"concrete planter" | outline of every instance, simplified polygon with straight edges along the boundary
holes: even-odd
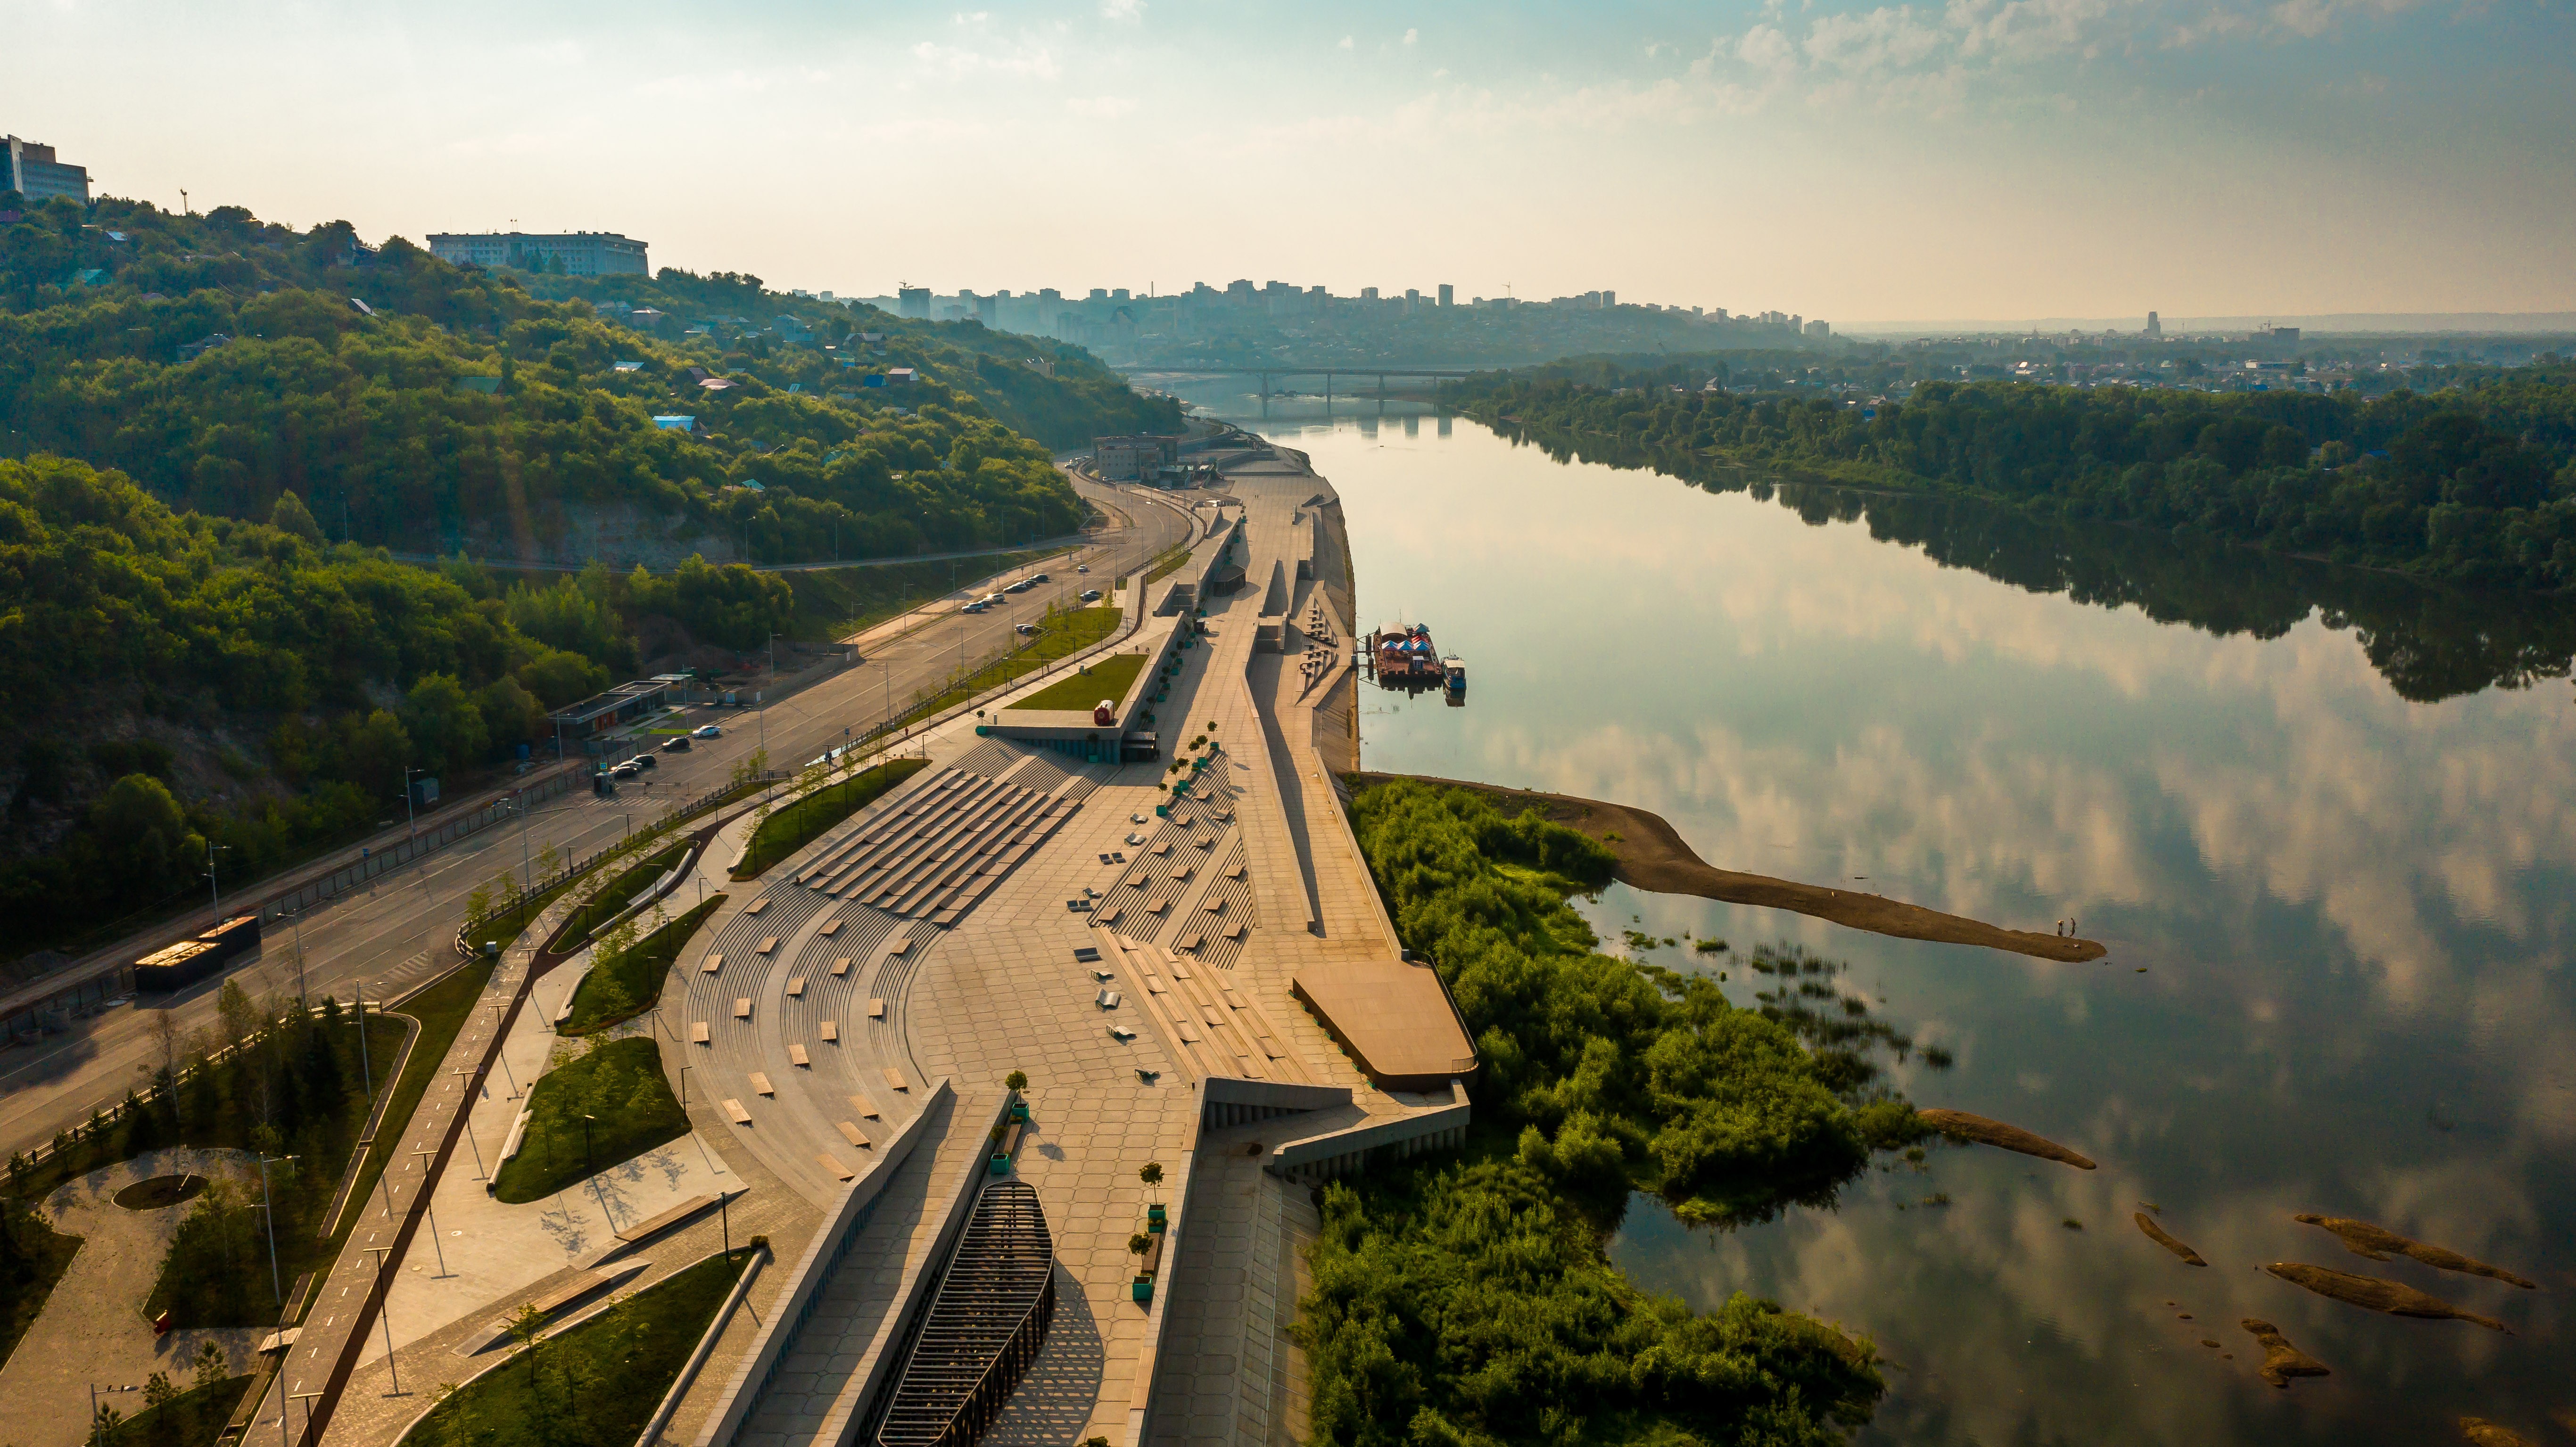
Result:
[[[1138,1276],[1131,1284],[1131,1300],[1139,1304],[1150,1305],[1153,1298],[1154,1284],[1150,1277]]]
[[[989,1164],[989,1174],[999,1176],[1007,1174],[1010,1168],[1011,1160],[1007,1154],[997,1152],[991,1156]]]

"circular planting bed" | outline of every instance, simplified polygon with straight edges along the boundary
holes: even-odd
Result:
[[[119,1191],[114,1197],[115,1204],[128,1210],[143,1211],[162,1209],[185,1202],[202,1193],[207,1184],[207,1178],[193,1174],[156,1176],[137,1182]]]

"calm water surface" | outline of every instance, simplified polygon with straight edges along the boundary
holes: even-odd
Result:
[[[1874,1340],[1891,1367],[1869,1443],[2412,1443],[2455,1440],[2458,1415],[2489,1416],[2540,1442],[2576,1428],[2576,1358],[2566,1310],[2576,1284],[2576,991],[2567,962],[2576,927],[2576,707],[2568,684],[2423,686],[2421,640],[2287,615],[2233,635],[2076,598],[2159,593],[2158,616],[2240,613],[2142,534],[2103,529],[2012,543],[2109,571],[2070,598],[1933,561],[1978,520],[1932,525],[1916,545],[1873,538],[1870,521],[1807,521],[1787,506],[1587,462],[1561,463],[1467,421],[1244,400],[1214,386],[1195,399],[1308,452],[1346,500],[1363,624],[1420,620],[1471,669],[1465,708],[1364,688],[1364,764],[1607,797],[1660,810],[1712,863],[1861,888],[2029,929],[2073,915],[2112,955],[2085,967],[1877,937],[1785,914],[1612,889],[1589,912],[1598,931],[1794,940],[1846,961],[1881,1018],[1956,1053],[1954,1068],[1892,1067],[1912,1099],[2011,1120],[2098,1159],[2089,1174],[1985,1148],[1949,1149],[1856,1180],[1836,1205],[1737,1230],[1689,1230],[1641,1198],[1609,1249],[1639,1282],[1709,1307],[1742,1290],[1812,1312]],[[2510,1323],[2515,1334],[2361,1312],[2258,1273],[2284,1259],[2391,1277]],[[2522,1271],[2541,1291],[2355,1257],[2293,1213],[2355,1216]],[[2245,1316],[2270,1319],[2335,1373],[2279,1392],[2258,1381]],[[2212,1263],[2194,1270],[2145,1239],[2130,1220],[2144,1201]],[[2236,558],[2269,586],[2382,589]],[[2431,632],[2490,641],[2518,622],[2451,617]],[[1725,988],[1747,1005],[1756,987],[1739,966]]]

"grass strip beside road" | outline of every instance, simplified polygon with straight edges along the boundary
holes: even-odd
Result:
[[[0,1202],[0,1362],[5,1362],[42,1310],[50,1294],[82,1244],[84,1238],[53,1232],[44,1219],[15,1199]]]
[[[545,947],[550,953],[565,954],[577,949],[588,940],[592,932],[615,915],[677,864],[688,848],[685,839],[656,852],[633,865],[602,886],[570,914]]]
[[[560,1036],[575,1037],[591,1034],[627,1020],[655,1005],[668,970],[687,941],[727,896],[718,892],[626,949],[595,961],[576,990],[571,1013],[557,1028]]]
[[[1188,559],[1193,549],[1193,538],[1185,539],[1157,557],[1142,581],[1149,585],[1177,571]]]
[[[1016,681],[1116,634],[1124,610],[1108,607],[1084,607],[1062,614],[1051,609],[1042,631],[1022,649],[953,679],[935,694],[923,695],[892,724],[897,728],[939,714],[963,702]],[[1070,620],[1057,627],[1056,619]]]
[[[757,878],[762,872],[927,766],[926,759],[898,759],[881,764],[839,782],[820,788],[771,813],[755,830],[742,862],[731,875],[737,881]]]
[[[343,1239],[352,1222],[362,1219],[370,1193],[404,1137],[411,1115],[442,1067],[447,1052],[478,1002],[494,971],[495,960],[477,958],[404,1003],[400,1012],[419,1021],[420,1032],[407,1058],[340,1222],[335,1223],[334,1242]]]
[[[747,1246],[687,1267],[559,1334],[539,1341],[524,1359],[504,1363],[447,1395],[405,1438],[407,1447],[631,1447],[729,1295],[755,1247]]]
[[[774,575],[788,581],[793,593],[793,613],[786,637],[805,642],[835,642],[944,596],[963,583],[1010,573],[1067,552],[1067,549],[1027,550],[985,557],[807,571]]]
[[[1028,710],[1090,710],[1104,697],[1114,701],[1122,699],[1149,659],[1143,652],[1114,654],[1091,663],[1078,672],[1008,707],[1005,712]]]
[[[552,1069],[531,1087],[528,1105],[530,1116],[518,1154],[500,1166],[495,1178],[495,1197],[503,1203],[524,1205],[688,1133],[691,1125],[664,1078],[656,1041],[647,1035],[597,1043],[580,1057]]]

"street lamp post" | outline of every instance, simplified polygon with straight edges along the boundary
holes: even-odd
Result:
[[[477,1179],[489,1180],[489,1173],[479,1155],[479,1144],[473,1134],[470,1118],[471,1096],[462,1109],[464,1127],[469,1139],[469,1146],[476,1158],[478,1174]],[[451,1072],[460,1076],[472,1077],[475,1072],[469,1068],[460,1068]]]
[[[209,839],[208,846],[206,875],[210,884],[210,902],[215,908],[220,909],[220,894],[217,876],[217,864],[216,855],[220,852],[231,852],[231,846],[217,846]]]
[[[412,782],[415,775],[426,775],[428,770],[406,767],[404,771],[404,785],[406,805],[407,835],[416,837],[416,814],[414,805],[415,797]]]
[[[391,1396],[402,1396],[395,1359],[395,1349],[389,1321],[390,1289],[381,1289],[379,1293],[379,1317],[384,1327],[387,1344],[387,1364],[392,1387]],[[365,1249],[378,1257],[378,1280],[381,1285],[385,1274],[390,1247],[369,1247]]]
[[[259,1163],[263,1191],[262,1207],[271,1256],[273,1301],[282,1306],[282,1289],[274,1231],[273,1208],[268,1181],[268,1168],[271,1163],[296,1160],[296,1156],[269,1157],[262,1151]]]
[[[585,1174],[593,1173],[591,1138],[591,1126],[595,1119],[593,1115],[584,1112],[582,1117],[585,1146]]]

